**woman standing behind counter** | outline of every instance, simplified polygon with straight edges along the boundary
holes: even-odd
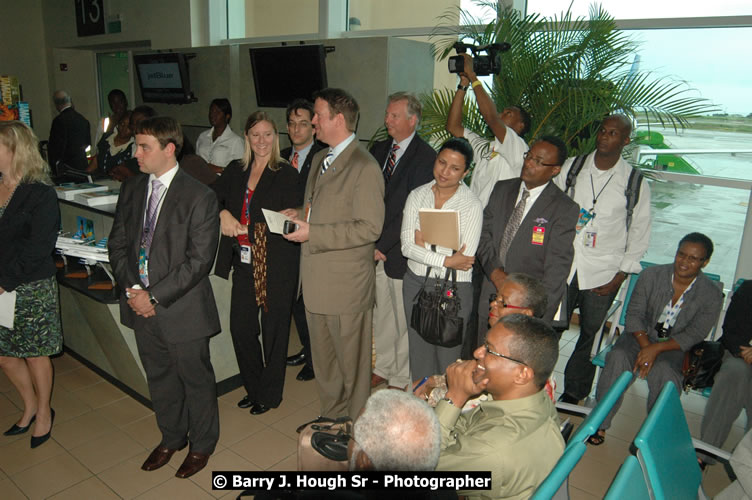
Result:
[[[3,434],[7,436],[25,433],[34,424],[31,440],[31,449],[41,445],[50,438],[54,415],[50,405],[53,376],[53,369],[49,356],[59,353],[63,347],[57,299],[56,268],[52,257],[60,222],[60,216],[55,192],[51,185],[48,168],[38,151],[38,140],[31,130],[20,121],[0,122],[0,254],[0,297],[14,291],[16,295],[13,329],[0,325],[0,366],[21,396],[24,406],[22,417]]]
[[[239,369],[247,394],[237,405],[242,408],[250,408],[251,414],[260,414],[278,406],[282,400],[292,303],[297,287],[300,247],[277,234],[269,233],[261,208],[274,211],[302,204],[302,193],[299,187],[297,171],[280,157],[277,127],[268,114],[259,111],[250,115],[245,126],[245,153],[243,159],[229,164],[212,188],[216,191],[219,202],[222,237],[215,267],[215,274],[226,279],[233,268],[230,321],[230,329]],[[261,331],[264,350],[258,341],[259,329],[259,310],[261,310]]]
[[[434,165],[434,181],[414,189],[407,198],[401,231],[401,247],[403,255],[408,258],[408,269],[403,280],[403,295],[406,317],[410,318],[415,297],[424,285],[427,291],[433,290],[436,281],[443,281],[447,268],[456,270],[457,294],[462,304],[460,314],[466,326],[472,309],[472,267],[480,237],[483,215],[482,203],[463,182],[473,159],[473,151],[466,139],[454,138],[445,142],[440,149]],[[421,208],[459,211],[460,250],[452,255],[433,251],[424,243],[420,229],[419,212]],[[462,344],[451,348],[436,346],[425,341],[413,328],[409,326],[408,331],[411,376],[414,380],[437,373],[445,373],[446,367],[460,357]],[[430,268],[430,277],[425,281],[426,273]]]

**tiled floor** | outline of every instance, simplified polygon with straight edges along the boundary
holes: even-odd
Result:
[[[319,405],[315,382],[301,382],[294,380],[299,368],[288,368],[283,404],[279,408],[257,417],[235,406],[244,394],[240,388],[221,397],[219,403],[221,435],[217,449],[206,470],[187,480],[176,479],[173,474],[187,452],[179,452],[165,468],[151,472],[142,472],[139,467],[159,438],[153,413],[82,365],[68,354],[53,360],[56,373],[53,407],[57,410],[51,441],[34,450],[29,449],[28,434],[16,437],[0,437],[0,497],[6,500],[21,498],[89,499],[130,498],[157,499],[171,498],[192,499],[219,497],[234,498],[238,492],[212,492],[210,470],[296,470],[296,426],[317,417]],[[570,478],[570,493],[573,500],[601,498],[627,453],[628,447],[645,415],[645,384],[637,382],[630,390],[603,446],[590,447]],[[20,399],[6,377],[0,373],[0,430],[9,427],[20,417]],[[686,395],[682,399],[693,436],[699,436],[699,428],[705,401],[700,396]],[[724,473],[717,465],[705,471],[704,488],[712,496],[729,483]],[[561,342],[561,353],[556,375],[559,389],[563,386],[563,370],[577,334],[566,331]],[[743,432],[743,421],[740,417],[731,434],[728,443],[737,443]],[[297,352],[297,337],[292,335],[290,351]]]

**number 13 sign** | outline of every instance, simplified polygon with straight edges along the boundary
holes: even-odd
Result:
[[[77,35],[81,37],[101,34],[105,34],[104,9],[103,4],[105,0],[75,0]]]

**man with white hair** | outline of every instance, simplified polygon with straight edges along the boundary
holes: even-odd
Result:
[[[48,146],[48,162],[54,174],[59,174],[57,165],[64,165],[78,171],[86,171],[88,167],[88,161],[86,155],[86,149],[91,143],[90,126],[88,121],[74,109],[70,95],[65,90],[57,90],[53,96],[55,107],[59,114],[53,120],[50,132]]]
[[[349,450],[350,470],[413,471],[433,471],[438,464],[440,452],[441,438],[439,422],[434,411],[426,403],[410,394],[394,390],[381,390],[370,396],[362,413],[355,423]]]

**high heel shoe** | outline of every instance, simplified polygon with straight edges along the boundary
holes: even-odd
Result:
[[[51,409],[51,419],[50,430],[45,434],[41,436],[31,436],[30,445],[32,449],[36,448],[46,442],[51,436],[51,430],[54,423],[55,413],[54,409]]]
[[[36,418],[36,415],[34,415],[26,426],[22,427],[14,423],[8,430],[3,433],[4,436],[10,436],[22,434],[28,431],[30,427],[34,422]]]

